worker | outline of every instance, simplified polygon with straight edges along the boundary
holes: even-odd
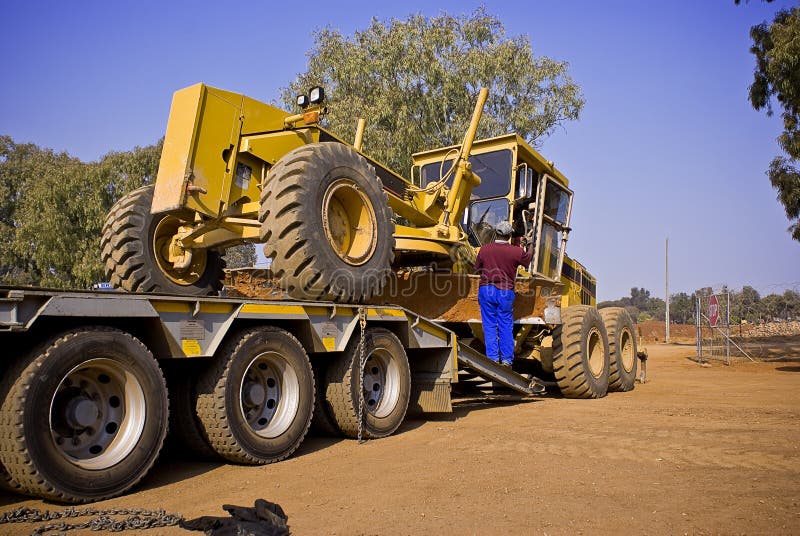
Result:
[[[514,285],[518,266],[529,266],[533,255],[532,244],[526,249],[509,243],[512,233],[512,225],[507,221],[500,221],[495,228],[496,240],[481,246],[475,262],[475,270],[480,276],[478,298],[481,314],[486,354],[489,358],[503,365],[512,366],[514,351],[513,322]]]

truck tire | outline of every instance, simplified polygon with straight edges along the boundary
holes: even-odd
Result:
[[[169,242],[183,221],[172,214],[150,214],[154,188],[150,185],[135,190],[122,197],[112,208],[104,222],[101,241],[101,254],[107,277],[112,286],[133,292],[153,292],[188,295],[204,295],[215,294],[222,288],[224,261],[219,252],[205,248],[192,251],[192,260],[186,270],[177,270],[166,258]]]
[[[553,365],[555,378],[562,395],[568,398],[599,398],[607,395],[609,372],[609,352],[608,337],[600,313],[593,307],[580,305],[563,308],[561,315],[562,324],[556,327],[553,334]]]
[[[272,258],[272,272],[280,279],[282,288],[291,296],[298,299],[333,300],[356,303],[367,300],[382,289],[388,277],[394,253],[392,212],[388,206],[387,197],[373,167],[351,147],[340,143],[328,142],[305,145],[288,153],[269,171],[262,187],[259,217],[261,224],[260,234],[266,257]]]
[[[257,327],[245,330],[229,340],[219,352],[219,359],[200,376],[198,387],[197,414],[211,446],[221,457],[232,462],[255,465],[275,462],[286,458],[299,447],[309,429],[314,405],[314,380],[311,365],[303,346],[289,333],[276,327]]]
[[[637,348],[634,324],[626,309],[617,307],[612,307],[599,310],[608,334],[610,360],[609,367],[609,391],[629,391],[634,389],[637,370]]]
[[[149,350],[135,337],[118,330],[100,326],[75,329],[52,339],[18,363],[17,368],[4,378],[0,391],[2,398],[0,417],[5,426],[0,429],[0,460],[11,478],[25,493],[57,501],[78,503],[104,499],[120,495],[133,486],[151,469],[167,435],[168,405],[166,386],[158,365]]]
[[[364,353],[365,357],[363,390],[364,396],[362,437],[369,439],[381,438],[392,434],[404,420],[409,403],[411,383],[409,363],[403,346],[393,333],[383,328],[368,328],[364,338]],[[353,336],[344,353],[331,363],[327,372],[327,382],[326,397],[338,427],[346,437],[358,438],[360,401],[359,392],[363,389],[360,381],[360,367],[359,336]]]
[[[327,367],[317,363],[314,367],[315,385],[315,397],[314,412],[311,424],[311,433],[317,436],[334,437],[341,437],[342,433],[332,415],[332,411],[326,397],[327,384],[326,373]]]
[[[170,403],[169,435],[165,449],[171,454],[207,461],[219,460],[219,456],[211,446],[196,412],[197,388],[197,375],[185,367],[171,367],[165,371]]]

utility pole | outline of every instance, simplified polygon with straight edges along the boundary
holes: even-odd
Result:
[[[666,240],[665,255],[665,302],[666,306],[665,319],[665,342],[670,343],[670,305],[669,282],[669,264],[668,260],[669,254],[669,240],[667,236]]]

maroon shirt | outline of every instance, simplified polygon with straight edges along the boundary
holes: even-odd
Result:
[[[481,247],[475,262],[475,269],[480,275],[480,286],[491,285],[503,290],[513,290],[518,266],[528,266],[532,259],[532,248],[527,251],[520,247],[503,242],[491,242]]]

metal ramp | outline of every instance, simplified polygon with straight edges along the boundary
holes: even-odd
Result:
[[[512,389],[520,393],[528,395],[536,395],[544,393],[545,387],[534,379],[529,379],[490,359],[479,351],[469,346],[467,342],[458,342],[458,362],[461,367],[468,369],[472,377],[476,376]]]

